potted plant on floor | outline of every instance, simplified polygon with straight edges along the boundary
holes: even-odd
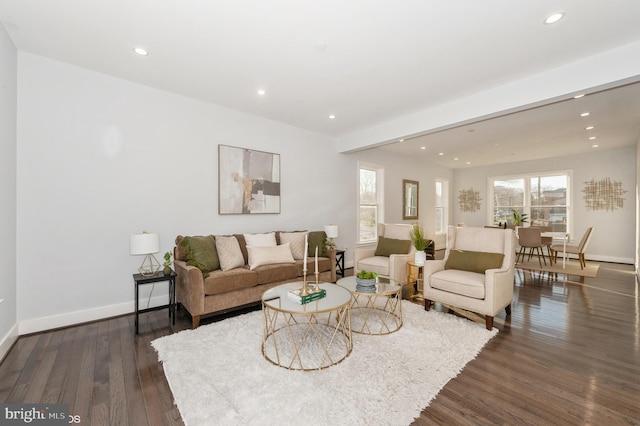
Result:
[[[424,238],[423,232],[421,228],[418,224],[414,224],[412,231],[411,238],[412,243],[416,250],[414,260],[415,265],[423,265],[426,260],[426,254],[425,250],[428,244],[428,240]]]

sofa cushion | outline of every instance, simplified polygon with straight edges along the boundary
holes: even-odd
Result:
[[[290,245],[291,251],[293,258],[297,260],[304,258],[305,248],[305,237],[308,237],[309,232],[280,232],[279,234],[280,244],[289,243]]]
[[[384,256],[388,257],[392,254],[405,254],[409,253],[411,246],[411,240],[403,240],[387,238],[380,236],[378,242],[375,253],[375,256]]]
[[[281,263],[279,264],[269,264],[260,266],[253,270],[257,276],[257,281],[258,285],[291,280],[297,278],[297,267],[295,263],[288,264],[286,263]]]
[[[220,269],[215,271],[210,272],[208,277],[204,279],[204,291],[205,295],[212,295],[226,293],[256,286],[258,282],[258,278],[257,274],[244,267],[243,267],[225,271]]]
[[[201,270],[205,279],[209,272],[215,270],[220,269],[220,264],[217,252],[215,238],[211,235],[207,236],[188,236],[183,238],[180,242],[180,246],[186,248],[187,265],[194,266]]]
[[[487,269],[497,269],[501,267],[505,255],[501,253],[493,253],[472,251],[455,249],[451,249],[445,265],[445,269],[453,269],[479,273],[484,274]]]
[[[271,264],[294,263],[294,262],[289,243],[277,246],[259,247],[247,245],[248,256],[249,260],[249,266],[252,271],[259,266]]]
[[[478,299],[485,299],[485,274],[454,269],[450,269],[433,273],[430,278],[429,284],[432,288],[448,292]]]
[[[389,258],[385,256],[375,256],[359,260],[357,266],[359,270],[363,269],[371,272],[375,272],[382,276],[388,277],[390,272],[389,264],[390,262]]]
[[[310,231],[308,237],[308,256],[315,256],[316,247],[318,247],[318,257],[326,257],[326,233],[323,231]]]
[[[239,242],[235,236],[216,236],[215,241],[221,268],[224,271],[244,266],[245,263],[243,255],[240,249]]]
[[[326,257],[318,257],[318,272],[323,273],[321,272],[331,271],[332,266],[331,263],[331,259]],[[307,275],[308,277],[312,277],[315,272],[314,258],[308,258]],[[297,274],[298,278],[303,276],[303,261],[301,258],[300,260],[296,260]]]
[[[246,246],[261,247],[269,247],[277,245],[276,241],[275,232],[269,232],[271,233],[253,234],[243,234],[245,241]]]

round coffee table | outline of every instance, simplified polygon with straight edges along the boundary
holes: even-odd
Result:
[[[402,316],[402,286],[391,280],[387,283],[378,283],[368,291],[358,288],[355,276],[339,279],[336,284],[350,291],[352,295],[352,328],[355,333],[375,335],[382,335],[392,333],[400,329],[403,323]]]
[[[275,365],[294,370],[318,370],[337,364],[346,358],[351,353],[353,346],[351,330],[351,294],[344,288],[334,284],[320,283],[320,288],[326,290],[326,297],[302,305],[289,297],[288,292],[302,287],[302,282],[284,284],[268,290],[262,295],[262,308],[264,315],[264,330],[262,348],[263,356]]]

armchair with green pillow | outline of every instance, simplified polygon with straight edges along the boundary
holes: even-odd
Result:
[[[415,249],[411,242],[411,234],[413,230],[413,225],[409,224],[378,224],[378,241],[376,247],[360,248],[356,249],[354,253],[354,264],[357,270],[363,269],[377,273],[379,277],[392,279],[401,285],[406,284],[407,276],[407,262],[414,260]]]
[[[512,229],[496,229],[469,227],[456,227],[450,226],[448,230],[448,241],[444,259],[426,262],[424,268],[424,296],[425,310],[429,310],[432,302],[436,302],[484,315],[487,331],[492,329],[494,316],[504,308],[509,316],[513,297],[515,268],[515,236]]]

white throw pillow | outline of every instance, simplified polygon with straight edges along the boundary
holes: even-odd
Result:
[[[294,259],[299,260],[303,259],[306,248],[305,247],[305,237],[308,236],[308,232],[288,232],[290,233],[280,232],[280,240],[281,244],[289,243],[291,248],[291,252]]]
[[[261,247],[269,247],[276,246],[277,244],[275,236],[275,231],[270,233],[254,234],[243,234],[246,242],[246,246]]]
[[[224,271],[244,266],[244,258],[241,251],[239,243],[236,237],[232,236],[216,236],[215,239],[216,247],[221,269]]]
[[[247,246],[248,256],[250,269],[252,270],[261,265],[284,263],[293,263],[295,262],[292,255],[289,242],[282,245],[270,247],[263,247]]]

